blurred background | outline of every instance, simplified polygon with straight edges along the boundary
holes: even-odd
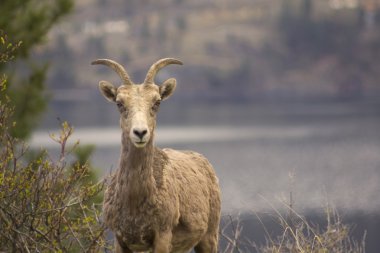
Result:
[[[5,1],[0,10],[3,14],[2,29],[15,41],[23,41],[25,52],[21,50],[12,64],[0,65],[12,75],[9,92],[16,98],[16,113],[22,121],[16,136],[30,139],[32,148],[47,147],[52,150],[58,147],[48,136],[59,128],[61,120],[67,120],[75,129],[74,139],[79,139],[81,143],[96,145],[91,160],[102,176],[117,168],[120,143],[119,117],[115,106],[104,99],[97,88],[99,80],[107,80],[119,85],[118,76],[108,68],[90,65],[91,61],[98,58],[113,59],[124,65],[135,83],[142,82],[150,65],[160,58],[173,57],[184,61],[184,66],[170,66],[162,70],[156,78],[157,83],[171,77],[177,78],[177,90],[171,98],[163,103],[158,116],[157,146],[183,149],[192,149],[204,154],[214,166],[220,179],[224,214],[240,212],[271,212],[273,207],[281,209],[292,194],[292,205],[300,212],[308,214],[322,212],[328,203],[339,209],[343,217],[356,225],[356,234],[361,235],[367,230],[367,252],[378,252],[380,245],[378,238],[380,221],[380,0],[145,0],[83,0],[74,2],[70,0],[30,1]]]

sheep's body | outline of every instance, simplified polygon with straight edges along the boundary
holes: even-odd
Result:
[[[201,241],[200,247],[204,247],[203,251],[199,248],[198,252],[215,252],[217,247],[220,212],[220,203],[218,182],[214,172],[208,161],[201,155],[194,152],[181,152],[169,149],[161,150],[154,148],[153,152],[152,167],[148,168],[142,166],[138,168],[132,168],[130,161],[126,158],[130,155],[122,154],[119,170],[115,173],[105,194],[104,211],[106,225],[114,231],[118,239],[120,245],[134,251],[147,251],[153,248],[154,237],[158,230],[171,230],[172,234],[171,244],[172,248],[170,252],[182,253],[188,252]],[[152,186],[144,186],[144,182],[153,182],[152,192],[145,191]],[[129,180],[135,181],[138,185],[128,184]]]
[[[153,146],[153,139],[156,122],[156,115],[161,101],[167,99],[174,91],[176,84],[175,79],[168,79],[161,86],[154,85],[154,77],[158,70],[169,64],[183,64],[177,60],[169,58],[158,61],[150,67],[143,85],[134,85],[128,74],[121,65],[111,60],[105,59],[96,60],[92,64],[103,64],[109,66],[119,74],[124,84],[118,88],[105,81],[101,81],[99,85],[102,93],[108,100],[117,104],[120,112],[120,124],[122,131],[122,147],[119,167],[113,176],[105,194],[104,207],[104,218],[106,226],[114,232],[116,237],[115,244],[117,253],[126,253],[147,251],[155,253],[185,253],[194,248],[196,253],[216,253],[217,249],[221,203],[220,202],[220,192],[217,178],[211,164],[201,155],[191,151],[182,152],[169,149],[161,150]]]

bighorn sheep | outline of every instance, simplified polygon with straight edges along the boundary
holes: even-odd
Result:
[[[103,207],[105,225],[114,232],[116,252],[125,253],[147,251],[157,253],[180,253],[189,252],[193,247],[197,253],[217,253],[218,233],[221,207],[218,180],[212,167],[205,157],[192,151],[178,151],[170,149],[160,149],[154,146],[153,140],[156,123],[156,114],[159,108],[160,102],[168,98],[173,92],[176,86],[176,80],[172,78],[168,79],[159,86],[154,83],[155,74],[162,68],[170,64],[176,64],[183,65],[181,61],[169,57],[158,61],[151,66],[142,85],[134,84],[125,70],[119,63],[108,59],[97,59],[91,64],[102,64],[111,68],[119,75],[123,82],[121,86],[117,88],[107,81],[99,81],[100,90],[107,100],[116,103],[120,114],[120,124],[122,131],[121,144],[121,154],[119,167],[111,179],[106,191]]]

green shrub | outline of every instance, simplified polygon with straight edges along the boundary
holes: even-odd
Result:
[[[14,138],[11,134],[17,123],[11,120],[14,109],[11,105],[11,99],[7,96],[6,87],[7,78],[4,74],[0,79],[0,232],[0,252],[95,252],[104,247],[105,241],[103,237],[104,228],[100,219],[100,214],[102,198],[103,182],[96,183],[95,177],[87,160],[93,148],[78,148],[76,144],[72,149],[67,149],[67,142],[74,129],[64,121],[60,134],[52,137],[58,144],[60,149],[59,157],[55,160],[44,150],[36,154],[30,151],[26,144]],[[12,59],[11,55],[16,47],[6,42],[5,37],[1,35],[0,59],[3,63]]]

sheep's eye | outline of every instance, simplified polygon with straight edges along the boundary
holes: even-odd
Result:
[[[124,112],[125,110],[125,108],[122,102],[116,102],[116,104],[120,112]]]
[[[161,102],[159,99],[158,101],[156,101],[152,107],[153,112],[154,111],[157,111],[160,105],[160,101]]]

